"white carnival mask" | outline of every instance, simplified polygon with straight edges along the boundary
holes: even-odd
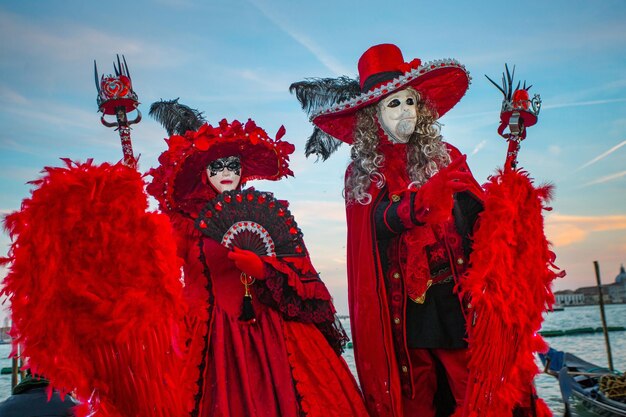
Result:
[[[377,111],[380,124],[392,143],[407,143],[410,137],[414,132],[417,121],[417,95],[413,90],[404,89],[382,99],[377,105]]]

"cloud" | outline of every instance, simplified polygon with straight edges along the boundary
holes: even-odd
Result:
[[[255,7],[278,28],[284,32],[295,41],[303,46],[312,53],[315,58],[323,65],[331,71],[335,76],[345,75],[353,72],[345,67],[336,59],[328,53],[310,38],[307,36],[298,32],[284,23],[289,20],[277,16],[272,12],[259,0],[250,0],[250,3]]]
[[[590,182],[585,183],[580,187],[584,187],[592,185],[600,184],[612,181],[620,178],[626,176],[626,170],[617,173],[605,176]]]
[[[187,0],[156,0],[156,3],[160,4],[164,6],[169,7],[176,9],[183,8],[194,8],[195,5],[193,1]]]
[[[542,105],[542,110],[562,108],[572,107],[576,107],[591,106],[609,104],[613,103],[626,102],[626,98],[620,98],[616,99],[592,100],[572,102],[567,102],[557,103],[549,105]]]
[[[33,23],[33,19],[26,19],[19,15],[12,14],[5,11],[0,11],[0,38],[11,41],[3,42],[0,48],[0,53],[6,57],[28,57],[22,60],[42,72],[47,72],[55,65],[63,65],[67,73],[71,72],[72,67],[67,65],[73,62],[79,62],[83,64],[85,57],[94,56],[96,51],[106,50],[112,46],[123,47],[124,54],[133,54],[133,61],[144,67],[153,67],[168,68],[175,64],[181,64],[181,54],[179,48],[167,48],[161,43],[109,33],[81,24],[77,24],[70,20],[64,20],[60,22],[41,22]],[[18,60],[4,60],[3,65],[7,66]],[[73,71],[83,71],[82,66]]]
[[[603,159],[611,154],[623,146],[626,145],[626,140],[625,140],[620,143],[614,146],[610,149],[598,156],[589,161],[581,166],[575,170],[575,172],[587,167]]]
[[[517,38],[515,33],[511,33],[498,39],[493,37],[493,27],[489,25],[482,25],[485,31],[481,31],[481,25],[476,25],[472,30],[471,39],[484,38],[489,39],[490,48],[485,48],[481,42],[475,42],[467,45],[464,51],[463,63],[470,68],[482,67],[487,68],[506,62],[510,62],[512,55],[527,68],[532,66],[541,67],[555,63],[562,64],[559,60],[566,60],[574,54],[578,54],[583,51],[585,59],[590,59],[591,54],[601,54],[606,53],[615,55],[614,49],[623,50],[623,46],[626,41],[626,32],[623,28],[623,23],[615,13],[616,19],[610,20],[605,18],[601,20],[589,19],[589,24],[583,31],[579,28],[573,29],[569,26],[554,24],[542,21],[553,12],[548,12],[532,20],[540,24],[535,30],[525,31],[521,38]],[[515,49],[511,50],[511,40],[515,43]],[[567,23],[571,13],[562,21]],[[563,12],[556,12],[560,17],[564,16]],[[551,42],[544,42],[549,38]],[[491,16],[494,20],[498,17]],[[521,39],[524,41],[514,42]]]
[[[68,105],[64,104],[60,101],[38,100],[31,100],[26,106],[19,103],[6,103],[0,97],[0,107],[5,114],[13,114],[16,118],[24,120],[36,121],[42,126],[46,126],[53,125],[59,127],[72,127],[84,129],[89,129],[93,127],[95,122],[98,122],[100,116],[94,111],[88,111],[81,107]]]
[[[20,94],[16,91],[4,85],[0,85],[0,103],[4,102],[8,103],[12,105],[25,105],[30,103],[27,98]]]
[[[483,148],[484,148],[487,143],[487,141],[485,140],[483,140],[475,146],[476,147],[472,150],[471,155],[475,155],[476,154]]]
[[[616,118],[612,121],[612,125],[608,131],[607,130],[607,135],[609,135],[609,137],[618,137],[622,135],[625,130],[626,132],[626,117],[621,117],[623,118]]]
[[[335,256],[333,256],[318,249],[319,250],[312,251],[312,246],[307,245],[309,250],[313,253],[315,260],[315,267],[319,272],[326,271],[330,271],[338,269],[342,271],[342,273],[345,268],[347,263],[345,254],[345,250],[339,252],[341,256],[337,256],[337,252],[335,250]]]
[[[345,213],[345,207],[343,201],[314,201],[301,200],[290,203],[290,209],[296,217],[296,221],[300,224],[321,224],[324,222],[329,222],[345,224],[346,220]]]
[[[552,145],[548,147],[548,149],[549,153],[556,156],[560,155],[562,150],[560,146],[556,145]]]
[[[267,91],[278,93],[280,93],[283,97],[286,92],[285,86],[289,84],[289,81],[274,78],[274,76],[270,76],[248,69],[232,69],[233,74],[245,80],[252,81],[256,87],[261,86]],[[265,92],[262,97],[266,98]]]
[[[27,182],[40,178],[42,173],[42,167],[39,167],[18,165],[16,166],[11,166],[11,169],[5,169],[0,174],[0,180],[10,183],[18,186],[20,190],[26,193],[33,187]],[[4,206],[11,206],[7,201],[14,200],[18,205],[10,209],[1,209],[11,211],[19,209],[19,201],[26,196],[12,193],[7,193],[4,197]],[[28,151],[27,154],[31,154],[36,157],[38,155],[33,151]],[[0,211],[0,216],[6,213]],[[60,165],[61,163],[58,158],[55,162],[58,161]],[[4,165],[8,166],[9,164]]]
[[[555,246],[562,247],[586,241],[590,234],[621,230],[626,230],[626,215],[602,216],[581,216],[565,215],[557,213],[553,213],[546,218],[546,234],[548,238]]]
[[[481,111],[465,113],[446,114],[444,119],[450,121],[460,119],[470,119],[473,126],[478,128],[493,125],[494,117],[498,117],[497,112],[493,110]],[[553,109],[572,107],[578,107],[595,106],[616,103],[626,102],[626,98],[619,98],[617,99],[591,100],[581,101],[570,101],[564,98],[559,104],[558,102],[553,104],[540,106],[542,111]]]

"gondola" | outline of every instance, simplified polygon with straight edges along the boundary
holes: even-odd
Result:
[[[612,372],[608,369],[588,362],[570,353],[560,351],[550,348],[547,354],[539,354],[540,358],[545,367],[544,371],[558,379],[565,406],[565,417],[571,416],[569,398],[573,396],[581,401],[586,408],[600,416],[617,417],[626,417],[626,378],[623,374]]]

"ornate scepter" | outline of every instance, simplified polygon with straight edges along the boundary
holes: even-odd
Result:
[[[526,136],[526,128],[531,126],[537,123],[541,105],[541,97],[537,94],[530,100],[528,91],[533,85],[526,87],[526,81],[520,89],[520,82],[518,82],[515,91],[512,90],[515,68],[514,66],[511,74],[507,65],[505,63],[505,72],[502,76],[502,86],[499,85],[486,75],[484,76],[503,93],[504,97],[502,104],[498,133],[509,142],[504,170],[508,171],[516,168],[517,164],[517,155],[519,151],[521,142]],[[508,133],[504,131],[508,127]]]
[[[115,75],[103,75],[99,80],[97,66],[94,59],[94,69],[95,81],[98,92],[97,102],[99,111],[103,113],[101,117],[101,123],[107,127],[116,127],[119,132],[124,157],[123,164],[132,168],[137,168],[137,160],[134,156],[130,134],[131,129],[130,125],[139,123],[141,119],[141,113],[138,108],[139,103],[137,94],[133,90],[130,75],[127,64],[122,55],[122,62],[117,54],[117,63],[114,62],[114,67]],[[116,122],[110,122],[105,119],[106,115],[116,115]],[[129,121],[127,115],[136,109],[137,115],[134,119]]]
[[[549,209],[546,205],[551,198],[553,186],[549,185],[535,186],[527,171],[517,168],[517,157],[521,142],[526,136],[526,129],[536,123],[541,104],[540,96],[536,95],[530,100],[526,82],[514,88],[513,75],[506,64],[501,86],[487,77],[504,95],[497,132],[509,142],[505,166],[484,185],[483,210],[472,235],[473,249],[470,267],[463,277],[462,295],[470,298],[476,319],[467,324],[470,353],[468,387],[463,415],[486,417],[498,417],[506,415],[533,415],[537,417],[553,416],[544,401],[537,397],[533,382],[535,375],[540,372],[535,363],[534,354],[543,348],[543,341],[538,334],[545,310],[553,305],[552,280],[565,275],[554,264],[555,258],[544,232],[543,210]]]

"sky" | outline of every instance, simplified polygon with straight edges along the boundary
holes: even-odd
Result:
[[[326,162],[304,157],[304,144],[313,127],[288,88],[291,83],[310,77],[357,76],[356,62],[366,49],[378,43],[394,43],[402,49],[406,61],[454,58],[464,64],[472,76],[471,88],[458,105],[441,119],[443,137],[468,155],[468,164],[481,184],[503,164],[507,145],[497,132],[502,95],[483,75],[499,80],[506,63],[516,66],[516,78],[533,85],[530,92],[540,94],[543,104],[538,124],[529,129],[518,159],[537,184],[552,183],[556,194],[546,215],[546,233],[557,256],[556,264],[568,274],[554,283],[554,291],[595,285],[593,261],[599,261],[603,283],[612,282],[626,260],[626,0],[561,0],[509,3],[498,1],[466,2],[449,0],[400,2],[361,1],[171,0],[125,2],[123,8],[100,2],[64,1],[0,0],[0,169],[0,214],[16,211],[32,189],[26,182],[36,179],[44,166],[62,166],[61,157],[80,161],[117,162],[122,156],[117,132],[100,124],[92,64],[96,59],[100,73],[111,74],[116,54],[125,55],[144,117],[132,130],[133,150],[141,155],[139,169],[143,172],[156,165],[157,156],[165,149],[165,130],[147,114],[151,102],[172,98],[204,112],[208,121],[253,119],[272,135],[284,124],[287,139],[297,147],[290,164],[296,176],[279,182],[250,183],[291,202],[291,210],[301,228],[314,263],[332,293],[339,312],[347,313],[345,240],[346,230],[342,194],[344,172],[349,160],[349,147],[344,145]],[[11,240],[5,232],[0,235],[0,257],[7,253]]]

